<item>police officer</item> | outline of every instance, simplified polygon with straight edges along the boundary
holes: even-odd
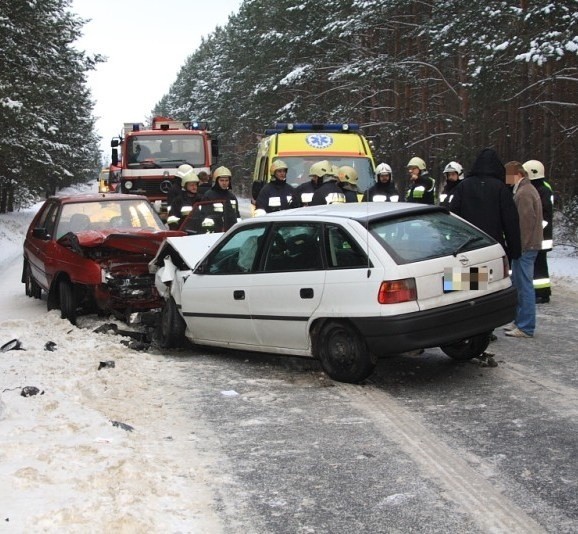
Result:
[[[358,182],[358,173],[352,166],[343,166],[338,169],[338,174],[339,184],[345,196],[346,202],[359,202],[358,192],[359,193],[357,184]]]
[[[553,242],[553,191],[551,185],[546,181],[544,164],[537,160],[529,160],[522,165],[528,174],[532,184],[536,189],[539,194],[541,200],[543,215],[543,239],[540,252],[539,251],[534,264],[534,269],[533,284],[537,303],[549,303],[551,294],[551,283],[547,260],[547,252],[552,250]]]
[[[326,160],[319,163],[320,167],[318,172],[322,173],[318,189],[314,192],[311,205],[321,205],[337,203],[345,203],[346,199],[342,189],[339,185],[338,168]]]
[[[265,185],[260,191],[257,197],[255,205],[256,210],[254,215],[261,215],[263,212],[268,213],[293,208],[292,203],[294,191],[293,187],[286,182],[287,177],[288,167],[282,160],[278,159],[273,162],[270,167],[270,182]]]
[[[406,201],[427,204],[435,204],[435,181],[430,175],[426,167],[425,161],[417,156],[410,159],[407,165],[410,181],[409,188],[406,194]]]
[[[463,179],[463,169],[462,165],[455,161],[451,161],[445,166],[443,173],[445,177],[445,184],[441,194],[439,196],[439,204],[448,208],[453,197],[453,193],[452,190],[458,185],[459,181]]]
[[[363,202],[399,202],[399,193],[395,184],[392,178],[392,168],[386,163],[380,163],[376,168],[375,175],[376,183],[365,192],[362,199]]]

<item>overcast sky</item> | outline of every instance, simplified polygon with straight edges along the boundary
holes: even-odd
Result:
[[[192,54],[200,44],[202,36],[212,33],[217,26],[224,26],[231,14],[238,12],[243,0],[211,0],[207,2],[200,0],[72,0],[71,10],[84,19],[92,19],[84,27],[84,36],[78,43],[78,47],[90,53],[100,53],[109,59],[89,75],[89,83],[93,98],[96,102],[94,113],[98,119],[97,127],[105,157],[110,157],[110,139],[119,133],[124,122],[143,122],[154,106],[169,89],[188,56]]]

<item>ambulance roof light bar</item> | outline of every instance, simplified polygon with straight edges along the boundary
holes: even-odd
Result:
[[[293,132],[297,133],[318,132],[333,132],[337,133],[358,132],[359,130],[359,124],[353,123],[276,123],[274,128],[268,129],[265,131],[265,135],[272,135],[278,133],[289,133]]]

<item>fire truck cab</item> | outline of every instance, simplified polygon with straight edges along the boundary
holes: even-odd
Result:
[[[270,180],[269,171],[271,164],[277,159],[281,159],[288,165],[287,183],[295,187],[309,180],[309,172],[311,165],[319,161],[328,160],[338,167],[346,165],[356,168],[359,178],[358,187],[361,193],[375,183],[375,165],[369,141],[360,132],[359,124],[277,123],[274,128],[265,131],[265,135],[259,143],[253,177],[252,195],[254,200],[262,186]]]
[[[115,169],[119,182],[117,192],[145,195],[162,215],[166,213],[166,198],[178,167],[183,164],[190,164],[196,172],[205,171],[210,174],[211,168],[216,162],[218,155],[218,141],[212,138],[207,123],[179,121],[164,117],[155,117],[150,128],[146,128],[142,123],[124,123],[122,135],[111,140],[112,156],[111,169]]]

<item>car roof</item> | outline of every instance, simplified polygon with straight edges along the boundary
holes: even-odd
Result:
[[[106,193],[87,193],[85,194],[79,194],[63,196],[54,196],[49,198],[56,199],[62,204],[83,202],[101,202],[104,200],[118,201],[137,200],[148,200],[145,196],[130,194]]]
[[[445,208],[431,205],[412,203],[374,202],[352,203],[341,203],[326,205],[302,207],[270,213],[256,218],[258,220],[282,219],[287,220],[336,218],[344,218],[353,219],[362,222],[366,222],[378,219],[391,217],[395,218],[401,215],[406,215],[424,213],[435,211],[448,212]]]

